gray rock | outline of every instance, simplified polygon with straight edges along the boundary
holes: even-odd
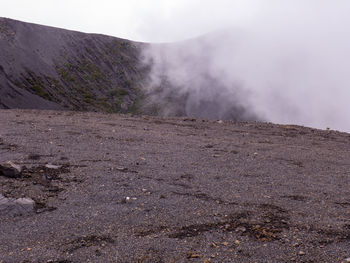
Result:
[[[0,175],[11,178],[15,178],[20,176],[20,174],[22,171],[22,167],[13,163],[14,162],[9,161],[3,164],[0,164]]]
[[[16,216],[30,214],[35,212],[35,201],[29,198],[21,198],[17,199],[11,198],[7,198],[0,194],[0,216]]]

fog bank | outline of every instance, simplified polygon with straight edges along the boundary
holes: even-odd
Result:
[[[153,101],[174,98],[178,102],[164,106],[161,112],[165,115],[182,114],[178,106],[182,103],[184,113],[189,116],[219,119],[249,120],[254,119],[282,123],[297,124],[320,128],[327,128],[350,131],[350,108],[347,103],[350,92],[350,18],[348,14],[350,2],[340,1],[333,2],[324,0],[312,1],[269,1],[269,5],[261,5],[260,11],[252,21],[244,26],[229,25],[224,29],[195,39],[173,44],[153,45],[144,52],[146,62],[152,62],[152,69],[147,89],[152,95]]]

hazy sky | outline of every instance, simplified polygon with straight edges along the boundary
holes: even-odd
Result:
[[[260,7],[259,0],[97,0],[31,0],[1,0],[0,16],[42,24],[49,25],[91,33],[102,33],[134,40],[155,42],[179,40],[196,36],[222,27],[237,26],[248,23]]]

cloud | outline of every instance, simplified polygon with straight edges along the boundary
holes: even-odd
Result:
[[[254,15],[258,9],[260,0],[218,0],[214,1],[210,0],[180,0],[176,1],[168,0],[163,1],[152,1],[155,2],[151,9],[146,7],[139,10],[139,17],[142,18],[143,23],[139,23],[137,31],[141,36],[153,42],[169,42],[189,38],[233,25],[239,25],[247,23]]]
[[[350,94],[349,88],[350,84],[350,39],[348,35],[350,22],[346,10],[349,10],[350,2],[341,0],[334,2],[324,0],[314,1],[285,1],[271,0],[261,8],[252,21],[241,26],[228,28],[198,39],[172,45],[154,46],[144,54],[154,62],[150,85],[148,89],[154,98],[166,99],[170,97],[184,100],[183,105],[186,114],[202,117],[244,119],[253,117],[279,123],[291,123],[323,128],[329,127],[350,132],[350,110],[347,100]],[[178,109],[173,105],[164,112],[170,114]],[[238,115],[229,113],[238,109]],[[160,93],[159,86],[164,90]]]
[[[98,0],[65,0],[57,1],[37,0],[33,1],[21,0],[11,0],[1,5],[0,16],[48,25],[87,32],[102,33],[134,40],[150,42],[169,42],[183,39],[198,35],[235,23],[243,23],[253,15],[257,8],[257,0],[163,0]]]

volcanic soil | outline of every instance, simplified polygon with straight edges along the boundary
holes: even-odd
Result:
[[[0,165],[9,161],[24,168],[17,177],[0,176],[0,194],[4,198],[28,198],[36,202],[32,210],[21,211],[18,207],[0,207],[0,263],[20,262],[133,262],[138,263],[159,262],[350,262],[350,134],[327,130],[321,130],[291,125],[278,125],[267,123],[239,123],[183,118],[167,118],[82,112],[22,110],[0,110]]]

